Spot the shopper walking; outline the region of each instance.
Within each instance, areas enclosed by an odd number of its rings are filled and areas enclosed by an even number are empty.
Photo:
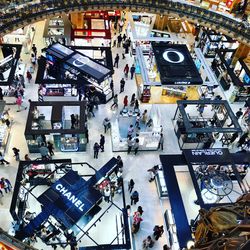
[[[163,250],[171,250],[169,246],[166,244],[163,246]]]
[[[114,85],[113,78],[110,83],[110,88],[113,92]]]
[[[132,137],[133,136],[129,136],[127,140],[128,147],[127,154],[130,154],[132,149],[133,144]]]
[[[124,74],[127,81],[128,79],[129,67],[127,63],[126,66],[124,68]]]
[[[89,132],[88,128],[86,128],[85,133],[86,142],[89,143]]]
[[[135,183],[133,179],[130,179],[129,183],[128,184],[128,191],[131,193],[134,187]]]
[[[98,159],[98,155],[100,148],[99,144],[96,142],[94,145],[93,149],[94,151],[94,159]]]
[[[132,194],[130,198],[131,198],[131,205],[134,205],[132,204],[136,205],[136,204],[139,200],[139,193],[135,190]]]
[[[23,102],[22,97],[23,96],[19,95],[16,100],[16,105],[17,103],[18,108],[17,112],[23,111],[21,110],[22,106],[24,109],[22,110],[26,110],[27,108],[28,107],[24,107],[22,104]]]
[[[32,46],[32,52],[33,52],[36,57],[37,55],[37,49],[34,43]]]
[[[144,212],[141,206],[138,206],[137,210],[139,213],[141,217],[143,213]]]
[[[117,69],[119,64],[119,60],[120,58],[118,54],[117,54],[114,60],[114,68],[116,66]]]
[[[19,154],[20,150],[15,147],[12,148],[14,155],[14,156],[17,162],[18,161],[20,160],[20,155]]]
[[[111,191],[109,186],[107,186],[104,190],[104,200],[108,203],[109,203],[111,194]]]
[[[120,82],[120,93],[124,92],[125,82],[124,78],[122,78]]]
[[[134,132],[134,128],[132,124],[131,124],[128,129],[127,137],[129,138],[130,136],[131,138]]]
[[[104,152],[104,149],[105,139],[104,135],[101,134],[100,137],[100,145],[99,143],[101,151],[102,152]]]
[[[238,121],[243,114],[242,109],[243,108],[238,108],[240,109],[235,113],[235,115],[237,119]],[[231,121],[231,123],[227,126],[230,127],[233,125],[233,121]]]
[[[137,98],[135,101],[134,111],[138,111],[139,113],[139,102]]]
[[[118,96],[116,93],[113,99],[113,104],[111,105],[111,109],[116,108],[118,108]]]
[[[161,226],[155,225],[154,229],[153,230],[153,235],[155,239],[156,240],[157,240],[161,237],[164,232],[163,225]]]
[[[111,124],[109,119],[107,117],[103,120],[104,132],[105,133],[111,128]]]
[[[89,102],[87,106],[88,108],[88,115],[90,115],[91,114],[94,118],[95,116],[95,115],[93,111],[94,107],[94,106],[93,102]]]
[[[71,114],[70,118],[71,116],[71,129],[74,129],[75,128],[76,120],[75,115],[73,114]]]
[[[133,64],[130,69],[131,77],[131,81],[133,79],[135,71],[135,67],[134,64]]]
[[[134,148],[134,154],[136,155],[138,153],[139,147],[139,139],[137,138],[135,139]]]
[[[113,40],[113,46],[111,47],[116,47],[117,43],[117,37],[116,33],[115,33],[112,40]]]
[[[152,236],[148,236],[147,238],[143,240],[143,242],[142,246],[143,250],[145,250],[149,248],[152,248],[154,246],[154,242],[151,237]]]
[[[1,151],[0,153],[0,163],[1,161],[0,165],[1,163],[3,166],[4,163],[9,164],[9,162],[5,160],[3,155]]]
[[[157,150],[161,149],[162,151],[163,149],[164,139],[163,134],[162,132],[160,135],[160,137]]]
[[[50,158],[49,155],[49,151],[47,147],[46,148],[44,141],[43,143],[42,141],[41,146],[39,149],[40,155],[41,153],[41,158],[44,160],[48,160]]]
[[[25,87],[25,80],[23,75],[21,74],[19,74],[19,80],[20,84],[24,89]]]
[[[0,205],[3,205],[3,201],[2,198],[4,197],[3,193],[1,189],[2,187],[0,185]]]
[[[121,47],[122,39],[122,37],[120,33],[117,38],[117,46],[118,48]]]
[[[32,76],[29,70],[27,70],[26,75],[27,80],[28,78],[28,82],[29,84],[32,78]]]
[[[1,179],[1,186],[4,188],[5,192],[6,193],[11,192],[12,188],[12,186],[9,180],[3,177]]]
[[[54,150],[53,152],[54,148],[54,147],[52,143],[50,142],[48,142],[47,145],[47,147],[49,151],[50,156],[52,157],[54,154]]]
[[[123,102],[124,106],[125,109],[128,105],[128,98],[127,94],[124,98]]]
[[[133,107],[135,103],[135,93],[133,93],[131,97],[130,104],[131,107]]]

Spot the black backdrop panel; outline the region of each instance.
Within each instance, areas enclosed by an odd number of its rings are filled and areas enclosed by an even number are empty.
[[[202,84],[202,79],[196,67],[192,58],[186,45],[171,44],[163,43],[152,43],[152,46],[161,80],[162,85],[197,85]]]

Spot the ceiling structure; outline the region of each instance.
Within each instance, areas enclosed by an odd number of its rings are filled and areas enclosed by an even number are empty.
[[[175,15],[180,17],[193,23],[197,23],[223,33],[231,37],[235,38],[242,43],[250,45],[250,28],[245,26],[245,24],[232,16],[217,12],[204,9],[198,6],[185,2],[176,2],[164,0],[64,0],[66,1],[58,0],[56,1],[46,0],[41,3],[38,1],[34,1],[14,8],[10,8],[0,15],[0,32],[2,36],[28,24],[33,23],[46,18],[49,16],[59,15],[66,12],[66,13],[74,11],[101,10],[120,9],[143,12],[149,12],[164,15]]]

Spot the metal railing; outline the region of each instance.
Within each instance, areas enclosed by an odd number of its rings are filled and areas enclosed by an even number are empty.
[[[196,23],[200,23],[205,26],[218,30],[246,44],[250,44],[250,28],[248,27],[242,22],[234,18],[229,17],[221,13],[204,9],[198,6],[182,2],[163,0],[49,0],[38,3],[26,4],[21,8],[16,8],[10,11],[3,12],[0,16],[0,34],[3,35],[8,33],[18,28],[28,24],[45,18],[49,15],[57,15],[61,13],[77,10],[106,9],[123,9],[127,8],[133,11],[142,11],[163,14],[175,14],[192,22]]]

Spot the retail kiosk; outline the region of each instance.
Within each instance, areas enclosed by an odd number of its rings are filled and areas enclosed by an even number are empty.
[[[222,49],[217,51],[217,55],[212,63],[212,67],[221,85],[224,90],[229,90],[231,86],[234,88],[229,98],[231,102],[243,102],[247,100],[250,96],[250,71],[249,66],[247,62],[247,58],[245,59],[239,59],[233,67],[231,64],[232,60],[235,50],[229,49]]]
[[[189,241],[194,241],[193,237],[197,226],[198,212],[200,208],[209,209],[212,207],[222,206],[232,204],[236,201],[239,196],[248,192],[249,168],[250,156],[250,152],[240,153],[229,153],[228,149],[197,149],[195,150],[184,150],[184,153],[180,155],[161,155],[160,158],[164,175],[165,182],[164,183],[167,187],[171,210],[165,211],[165,220],[167,227],[167,232],[170,244],[173,249],[186,248]],[[182,183],[178,181],[178,171],[186,172],[187,177],[193,184],[193,189],[195,193],[193,202],[190,202],[190,197],[183,197],[182,187]]]
[[[77,246],[81,249],[131,249],[128,216],[126,207],[122,177],[117,175],[117,159],[112,158],[103,166],[98,171],[88,163],[71,163],[71,159],[57,160],[20,162],[11,205],[10,212],[14,220],[13,227],[9,230],[17,239],[26,241],[35,233],[42,241],[38,244],[43,244],[44,248],[49,247],[56,247]],[[104,200],[104,191],[107,187],[111,189],[111,194],[107,203],[107,196]],[[109,228],[107,231],[107,224]]]
[[[85,54],[92,54],[93,57],[92,47],[67,47],[58,43],[50,46],[46,50],[46,59],[41,58],[41,66],[39,66],[38,77],[36,83],[48,85],[49,91],[45,94],[50,100],[49,96],[67,96],[84,95],[90,97],[95,96],[99,97],[100,103],[107,103],[113,96],[113,92],[110,88],[110,84],[113,72],[110,48],[104,48],[106,57],[107,58],[101,60],[108,65],[103,65],[99,60],[95,60]],[[75,94],[75,89],[77,89],[78,94]],[[56,85],[58,84],[64,84],[64,86]],[[51,89],[55,87],[55,91]],[[97,48],[98,52],[101,49]],[[56,84],[50,87],[51,84]],[[69,85],[73,88],[71,90]],[[78,51],[84,51],[82,53]]]
[[[206,58],[213,58],[217,55],[216,54],[217,49],[236,49],[238,46],[238,42],[232,38],[217,32],[213,30],[202,27],[197,37],[197,47],[201,48],[201,49],[203,53]]]
[[[176,103],[177,100],[182,100],[187,98],[192,100],[199,99],[198,86],[203,83],[202,79],[198,71],[186,45],[171,44],[164,42],[151,42],[152,50],[147,59],[145,58],[141,49],[137,47],[136,81],[138,89],[138,94],[142,102],[157,103]]]
[[[230,139],[234,133],[241,133],[242,131],[237,119],[234,114],[229,105],[227,101],[221,100],[200,100],[192,101],[186,100],[188,101],[177,101],[177,109],[173,119],[174,127],[175,132],[178,139],[178,142],[181,149],[194,149],[211,148],[215,142],[218,135],[221,134],[221,140],[223,141],[224,145],[229,143]],[[229,127],[227,126],[232,123],[232,126]]]
[[[137,127],[136,124],[136,119],[137,115],[142,111],[136,110],[132,107],[125,107],[115,119],[111,121],[111,130],[112,146],[113,152],[123,152],[128,150],[128,128],[133,124],[133,133],[131,134],[132,140],[133,145],[136,139],[139,139],[139,151],[153,151],[158,150],[158,146],[160,138],[160,135],[162,131],[161,120],[159,116],[159,111],[153,107],[150,111],[148,109],[148,119],[146,123],[140,121]]]
[[[85,137],[86,123],[85,106],[85,102],[72,101],[70,102],[31,102],[30,105],[27,122],[26,124],[25,135],[28,147],[30,153],[39,153],[39,149],[41,145],[45,140],[53,143],[56,151],[66,152],[70,152],[85,151],[87,141]],[[72,127],[71,118],[72,113],[76,120]]]
[[[65,45],[69,45],[71,42],[71,23],[70,23],[67,15],[65,14],[60,15],[62,16],[58,16],[46,19],[43,36],[47,45],[57,42],[63,43]]]

